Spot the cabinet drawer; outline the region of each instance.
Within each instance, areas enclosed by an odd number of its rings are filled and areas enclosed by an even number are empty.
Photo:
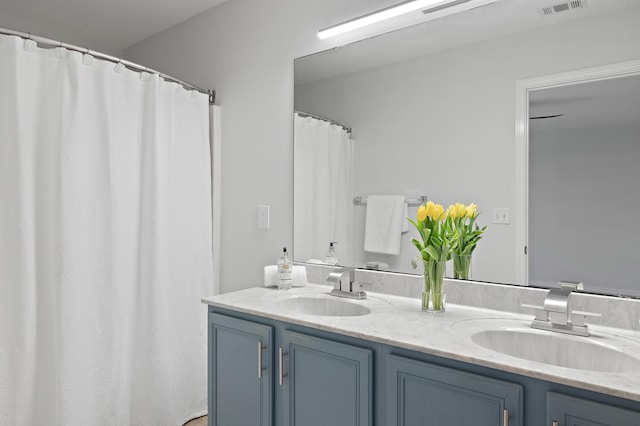
[[[214,313],[209,313],[209,320],[209,419],[209,426],[230,426],[245,425],[268,426],[273,424],[272,408],[273,404],[272,380],[273,374],[273,327]]]
[[[640,413],[608,405],[587,400],[557,393],[549,392],[547,395],[547,425],[559,426],[636,426],[640,425]]]
[[[301,333],[285,330],[283,334],[284,367],[282,388],[283,394],[283,424],[289,426],[367,426],[373,424],[372,414],[373,382],[373,350],[306,335]]]
[[[411,426],[437,425],[442,426],[457,426],[461,425],[488,426],[505,425],[522,426],[523,389],[521,385],[439,366],[394,355],[388,355],[386,359],[386,425]]]

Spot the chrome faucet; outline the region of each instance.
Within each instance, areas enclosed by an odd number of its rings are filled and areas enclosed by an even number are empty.
[[[531,324],[532,328],[559,332],[569,334],[584,336],[589,336],[589,330],[586,321],[586,317],[600,317],[602,314],[580,311],[573,311],[571,307],[571,297],[573,292],[584,289],[582,282],[560,281],[560,288],[555,288],[550,290],[545,298],[543,306],[527,305],[521,305],[526,308],[531,308],[535,310],[535,317]]]
[[[327,282],[333,284],[334,287],[329,294],[336,296],[357,299],[366,299],[366,293],[360,290],[356,291],[354,288],[355,280],[355,268],[347,267],[339,268],[332,271],[327,278]]]

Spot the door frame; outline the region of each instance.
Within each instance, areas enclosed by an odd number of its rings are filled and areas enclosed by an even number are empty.
[[[515,241],[514,249],[516,255],[515,284],[524,285],[529,285],[528,257],[527,252],[529,231],[528,226],[529,160],[529,93],[538,90],[636,75],[640,74],[640,60],[629,61],[559,73],[526,79],[517,80],[515,86],[515,200],[514,207]]]

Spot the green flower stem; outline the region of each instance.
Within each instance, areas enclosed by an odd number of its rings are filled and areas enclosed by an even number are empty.
[[[422,295],[422,309],[436,311],[440,312],[445,310],[444,302],[443,285],[446,265],[446,261],[423,261],[424,269],[424,289]],[[431,295],[432,306],[430,310],[429,308],[430,294]]]
[[[467,280],[470,279],[470,275],[471,255],[452,253],[453,265],[453,273],[455,279],[463,279]]]

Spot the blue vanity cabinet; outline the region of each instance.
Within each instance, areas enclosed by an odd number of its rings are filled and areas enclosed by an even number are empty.
[[[640,425],[640,412],[632,411],[588,400],[553,392],[547,393],[547,425],[552,426],[635,426]]]
[[[282,384],[282,418],[284,426],[369,426],[373,424],[373,350],[313,336],[285,329],[282,333],[282,351],[280,364],[283,368],[279,375],[278,381]]]
[[[273,319],[209,306],[209,426],[415,426],[461,426],[557,426],[593,426],[640,426],[640,402],[629,400],[465,362]]]
[[[236,426],[240,425],[269,426],[273,425],[273,377],[274,373],[273,354],[273,327],[210,312],[209,317],[208,393],[209,405],[208,426]]]
[[[386,425],[409,426],[437,425],[444,426],[472,425],[477,426],[523,426],[523,389],[521,385],[411,359],[391,354],[386,359]]]

